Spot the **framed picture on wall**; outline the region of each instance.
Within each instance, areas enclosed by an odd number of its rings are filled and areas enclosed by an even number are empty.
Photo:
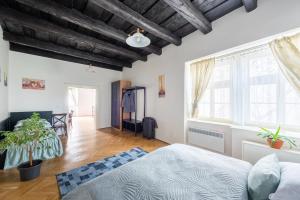
[[[165,89],[166,91],[165,84],[165,75],[160,75],[158,79],[159,81],[159,97],[165,97],[166,92]]]
[[[31,79],[27,78],[23,78],[22,81],[22,88],[25,89],[40,90],[45,90],[45,80]]]

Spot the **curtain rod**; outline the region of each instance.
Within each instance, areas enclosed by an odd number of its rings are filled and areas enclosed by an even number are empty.
[[[264,43],[266,44],[262,44],[254,47],[247,48],[242,50],[238,50],[231,53],[218,56],[215,57],[215,59],[225,59],[229,57],[232,57],[236,55],[244,55],[259,51],[260,50],[264,49],[268,49],[267,46],[268,48],[268,43]]]

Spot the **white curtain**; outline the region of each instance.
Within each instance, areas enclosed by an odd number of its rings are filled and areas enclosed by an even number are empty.
[[[279,65],[282,72],[291,85],[300,93],[300,34],[297,34],[297,35],[286,37],[272,41],[269,45],[272,50],[273,54],[277,59],[279,61]]]
[[[212,59],[208,59],[193,63],[190,66],[190,76],[191,80],[190,84],[191,88],[191,106],[190,117],[195,118],[198,116],[198,106],[199,102],[203,96],[205,91],[206,90],[213,71],[215,64],[215,58],[210,58]]]

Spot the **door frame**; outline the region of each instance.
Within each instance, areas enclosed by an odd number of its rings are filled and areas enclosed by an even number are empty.
[[[68,89],[71,87],[75,88],[90,89],[95,89],[95,116],[96,128],[97,130],[99,126],[100,128],[100,124],[98,123],[100,118],[100,109],[99,111],[100,104],[100,100],[98,94],[99,96],[100,87],[95,85],[86,85],[70,83],[65,83],[65,104],[64,102],[65,110],[69,111],[68,98]]]

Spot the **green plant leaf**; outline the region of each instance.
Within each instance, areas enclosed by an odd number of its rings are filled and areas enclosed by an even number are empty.
[[[259,136],[263,138],[268,138],[270,136],[268,135],[270,134],[261,132],[257,134]]]
[[[281,128],[280,126],[279,126],[276,131],[276,132],[273,137],[273,142],[276,142],[279,136],[279,135]]]
[[[289,144],[290,149],[294,147],[297,147],[296,141],[289,138],[285,136],[281,136],[281,138]]]
[[[263,131],[261,132],[257,135],[263,138],[272,138],[273,140],[274,136],[274,133],[269,130],[265,128],[261,127],[260,129]]]
[[[262,130],[271,135],[275,134],[269,130],[265,128],[261,127],[261,131]]]

